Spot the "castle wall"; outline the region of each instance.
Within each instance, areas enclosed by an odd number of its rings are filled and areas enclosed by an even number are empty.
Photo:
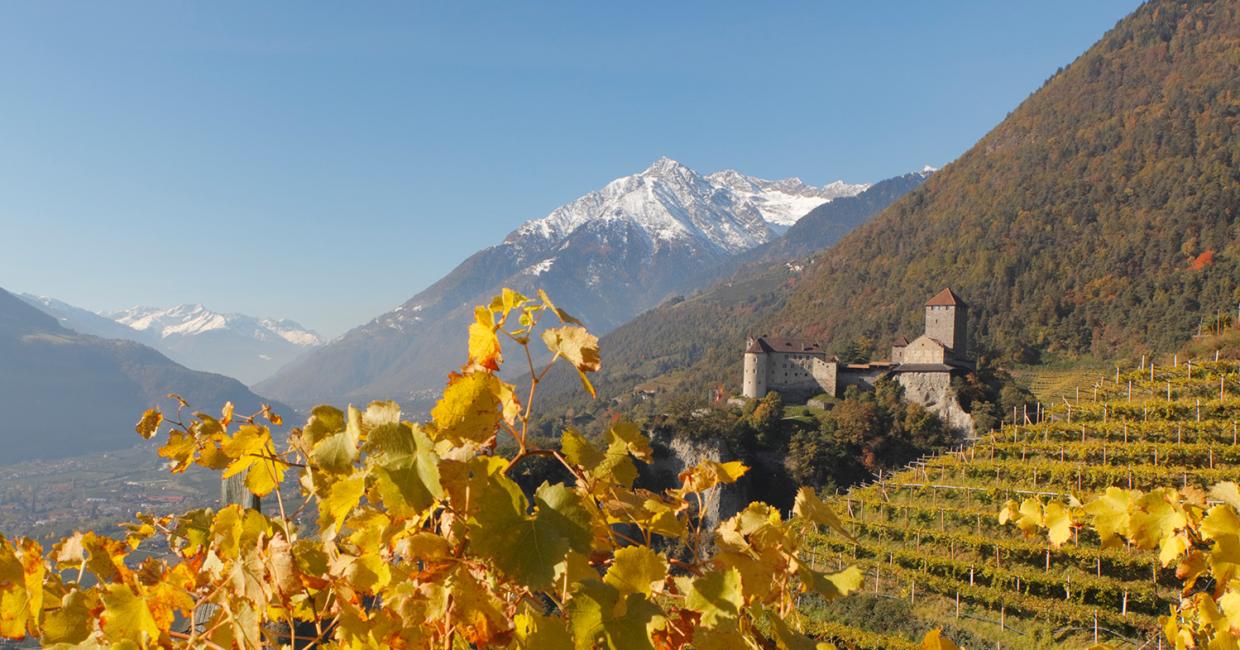
[[[838,387],[840,394],[850,386],[856,386],[866,390],[872,389],[877,381],[881,378],[888,372],[889,368],[868,368],[864,369],[844,368],[839,371],[838,378]]]
[[[901,355],[901,363],[910,364],[941,364],[946,362],[946,354],[944,348],[928,333],[919,337],[905,347]]]
[[[970,435],[973,431],[973,419],[959,404],[951,387],[951,372],[907,372],[896,374],[897,380],[904,389],[904,400],[920,404],[940,417],[949,428]]]
[[[785,353],[770,353],[767,377],[767,390],[774,390],[786,393],[803,393],[808,394],[827,393],[835,396],[837,369],[837,364],[826,360],[824,355]]]

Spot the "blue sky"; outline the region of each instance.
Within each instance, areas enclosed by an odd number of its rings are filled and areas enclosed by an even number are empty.
[[[398,304],[516,226],[665,154],[705,173],[728,167],[767,178],[798,175],[809,182],[877,180],[930,165],[941,166],[962,153],[1061,66],[1069,63],[1137,4],[1133,0],[1087,2],[523,3],[388,3],[230,2],[6,3],[0,7],[0,287],[52,296],[92,309],[199,302],[215,309],[289,318],[334,336]]]

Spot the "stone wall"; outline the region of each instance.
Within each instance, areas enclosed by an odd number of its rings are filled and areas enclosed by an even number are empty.
[[[772,353],[768,355],[766,388],[786,394],[798,394],[807,397],[819,393],[836,394],[836,386],[837,364],[826,360],[824,355]]]
[[[951,387],[951,374],[947,372],[933,372],[925,373],[908,372],[896,374],[896,378],[904,390],[904,400],[920,404],[936,414],[951,428],[968,435],[973,433],[973,419],[960,405]]]

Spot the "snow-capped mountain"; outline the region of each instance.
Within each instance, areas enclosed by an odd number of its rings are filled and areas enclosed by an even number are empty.
[[[290,320],[258,318],[242,314],[214,312],[201,305],[181,305],[169,308],[137,307],[105,313],[95,313],[52,298],[22,294],[23,300],[55,318],[66,328],[94,336],[132,340],[155,348],[181,364],[194,369],[228,375],[249,384],[265,378],[306,350],[322,343],[318,334]]]
[[[555,210],[545,217],[526,222],[505,240],[515,244],[541,240],[556,243],[589,222],[625,222],[637,226],[649,239],[670,242],[691,240],[731,253],[757,246],[773,238],[814,208],[838,197],[858,194],[869,186],[837,181],[822,187],[811,187],[796,178],[773,181],[747,176],[731,169],[704,176],[669,158],[662,157],[643,172],[614,180],[605,186]]]
[[[868,186],[838,182],[816,188],[797,179],[765,180],[730,171],[703,175],[669,158],[660,158],[644,171],[615,180],[541,217],[524,222],[500,243],[475,253],[442,279],[393,310],[296,360],[257,387],[262,393],[304,405],[326,400],[397,399],[411,403],[441,387],[447,372],[462,363],[465,353],[464,324],[470,320],[472,307],[506,286],[529,293],[540,287],[601,335],[672,295],[701,287],[739,254],[776,239],[803,214],[838,197],[856,195]]]
[[[854,196],[866,190],[870,184],[853,184],[838,180],[819,187],[807,186],[800,178],[794,178],[771,181],[747,176],[734,170],[726,170],[710,174],[706,178],[713,183],[729,190],[743,201],[750,203],[761,212],[765,220],[778,226],[789,227],[813,209],[837,198]]]
[[[229,330],[260,341],[283,340],[296,346],[311,347],[322,342],[317,334],[293,321],[285,319],[267,319],[232,313],[221,313],[210,311],[200,304],[192,305],[181,305],[169,308],[134,307],[104,315],[134,330],[151,333],[162,339],[180,336],[194,336],[217,330]]]

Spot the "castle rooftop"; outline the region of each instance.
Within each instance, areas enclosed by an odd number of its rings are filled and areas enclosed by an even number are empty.
[[[927,302],[925,306],[966,306],[963,300],[954,292],[949,288],[945,288]]]

